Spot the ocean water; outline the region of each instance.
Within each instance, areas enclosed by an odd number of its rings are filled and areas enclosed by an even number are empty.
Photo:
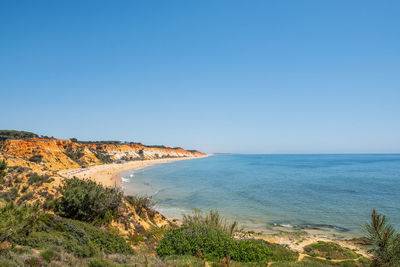
[[[180,161],[155,165],[123,174],[124,187],[127,194],[151,195],[157,203],[155,208],[170,218],[180,218],[181,214],[190,212],[196,208],[204,211],[217,210],[231,220],[237,220],[245,227],[265,229],[274,225],[289,227],[299,226],[304,228],[333,230],[357,236],[362,233],[362,227],[369,218],[373,208],[387,216],[395,227],[400,230],[400,154],[350,154],[340,155],[336,154],[306,155],[247,155],[226,154],[210,156],[206,158]]]

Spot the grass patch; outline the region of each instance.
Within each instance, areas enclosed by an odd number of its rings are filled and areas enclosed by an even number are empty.
[[[233,236],[234,233],[240,231],[238,227],[238,223],[236,221],[230,224],[229,224],[225,218],[221,217],[217,211],[210,211],[204,215],[200,210],[195,209],[192,215],[184,214],[183,213],[182,226],[194,227],[192,226],[203,226],[216,228],[221,230],[227,233],[228,235]]]
[[[359,257],[360,255],[350,249],[346,248],[343,247],[336,243],[332,242],[328,242],[318,241],[318,242],[308,245],[304,247],[304,251],[309,255],[314,257],[318,256],[319,257],[323,257],[329,259],[354,259]]]

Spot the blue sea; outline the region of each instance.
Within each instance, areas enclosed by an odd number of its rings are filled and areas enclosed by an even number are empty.
[[[298,227],[309,229],[333,230],[356,236],[362,234],[363,225],[369,220],[373,207],[380,213],[385,214],[396,228],[400,230],[400,154],[354,154],[278,155],[258,155],[218,154],[206,158],[187,160],[155,165],[123,174],[125,192],[129,194],[150,195],[157,203],[155,208],[170,218],[180,218],[181,213],[190,213],[193,209],[208,210],[217,210],[229,219],[239,221],[244,227],[266,229],[271,226]]]

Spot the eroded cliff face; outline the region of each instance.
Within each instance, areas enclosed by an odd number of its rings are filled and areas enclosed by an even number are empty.
[[[34,138],[29,140],[6,140],[1,144],[1,151],[4,157],[14,160],[22,159],[32,162],[37,162],[51,170],[56,171],[90,166],[119,161],[141,160],[174,157],[195,157],[204,155],[204,153],[187,151],[180,148],[160,148],[148,147],[137,144],[126,144],[114,145],[97,143],[83,144],[66,140],[43,138]]]

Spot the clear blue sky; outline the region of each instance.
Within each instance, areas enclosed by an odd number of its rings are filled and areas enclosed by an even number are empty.
[[[75,137],[82,140],[125,140],[192,148],[208,152],[270,153],[301,153],[400,152],[400,1],[322,1],[287,1],[283,0],[265,1],[176,1],[10,1],[0,2],[0,79],[1,111],[0,128],[26,130],[62,138]]]

